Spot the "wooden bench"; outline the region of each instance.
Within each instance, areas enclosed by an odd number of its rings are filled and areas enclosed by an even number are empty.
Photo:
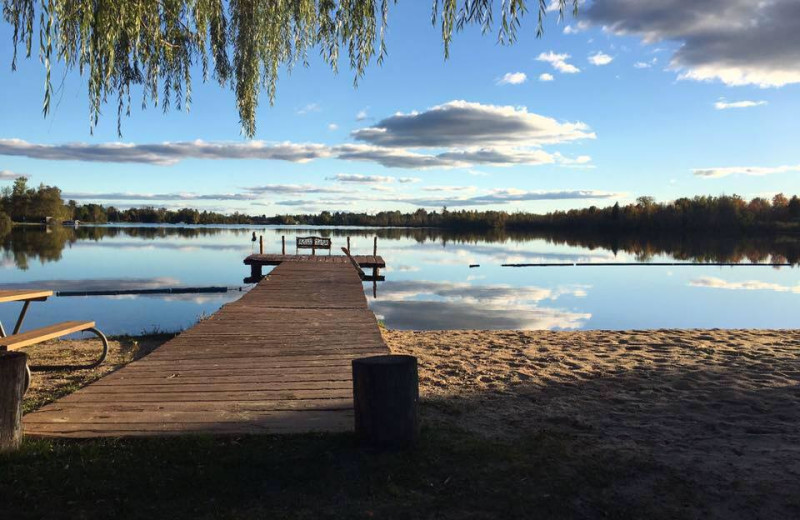
[[[329,238],[311,236],[307,237],[296,237],[296,249],[312,249],[312,255],[314,255],[317,249],[326,249],[330,252],[332,244],[332,240]]]
[[[107,357],[109,345],[106,336],[97,329],[94,321],[67,321],[21,333],[14,334],[0,338],[0,351],[11,351],[62,337],[79,332],[90,332],[96,335],[102,342],[102,353],[96,361],[88,365],[66,365],[39,367],[33,367],[34,370],[53,370],[90,369],[99,366]],[[30,373],[31,367],[26,367],[27,371],[26,391],[30,381]]]

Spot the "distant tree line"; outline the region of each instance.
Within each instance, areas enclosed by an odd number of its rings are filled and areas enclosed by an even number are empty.
[[[794,196],[790,199],[780,193],[769,200],[759,197],[748,201],[738,196],[699,196],[692,198],[681,198],[672,202],[658,203],[651,197],[639,197],[635,203],[623,206],[617,204],[603,208],[594,207],[541,214],[517,212],[490,211],[446,210],[429,212],[422,208],[410,214],[397,211],[380,212],[375,214],[331,212],[324,211],[317,215],[284,215],[265,219],[267,224],[287,224],[361,226],[434,227],[458,230],[492,230],[523,231],[572,230],[609,232],[712,233],[739,233],[757,230],[790,231],[800,232],[800,198]]]
[[[758,197],[748,201],[739,196],[701,196],[660,203],[649,197],[640,197],[632,204],[559,211],[543,214],[518,212],[461,210],[449,211],[446,207],[439,211],[417,210],[413,212],[383,211],[374,214],[324,211],[315,215],[250,216],[242,213],[224,214],[188,208],[173,210],[151,207],[123,209],[95,204],[78,204],[73,200],[64,203],[59,187],[41,185],[37,188],[29,188],[25,178],[19,178],[9,187],[3,189],[0,198],[0,231],[9,226],[8,216],[15,222],[42,222],[47,216],[59,220],[77,220],[94,223],[201,224],[243,224],[337,226],[430,227],[458,231],[476,231],[541,232],[556,231],[622,233],[645,232],[652,234],[689,233],[709,233],[738,234],[757,231],[784,232],[800,232],[800,197],[777,194],[770,200]]]
[[[39,223],[50,217],[56,221],[73,220],[94,223],[141,223],[156,224],[165,223],[174,224],[178,223],[195,224],[248,224],[254,222],[252,217],[239,213],[228,215],[219,213],[186,208],[175,211],[164,208],[146,207],[121,210],[113,206],[104,206],[96,204],[79,204],[73,200],[64,202],[59,188],[42,184],[35,188],[28,187],[26,178],[22,177],[15,180],[12,186],[4,188],[0,194],[0,232],[9,217],[13,222],[28,223]]]
[[[535,239],[542,239],[552,243],[592,249],[602,249],[634,255],[638,261],[646,262],[658,256],[670,256],[678,260],[700,262],[760,262],[800,264],[800,234],[792,235],[765,233],[750,233],[742,235],[700,234],[612,233],[572,230],[552,230],[543,232],[495,230],[449,230],[445,228],[419,227],[387,227],[383,228],[331,228],[317,230],[313,233],[332,238],[336,246],[345,244],[345,237],[353,237],[357,253],[363,247],[371,248],[373,235],[382,240],[411,240],[421,244],[436,243],[443,247],[456,246],[469,248],[470,244],[494,244],[525,243]],[[0,260],[13,262],[19,269],[26,270],[34,260],[44,263],[61,259],[63,250],[79,241],[99,241],[113,237],[129,237],[143,241],[176,238],[192,238],[236,235],[243,245],[250,245],[250,236],[255,228],[259,233],[278,235],[282,230],[256,228],[251,226],[231,227],[139,226],[87,226],[83,227],[55,226],[45,230],[30,226],[18,226],[6,235],[0,233]]]

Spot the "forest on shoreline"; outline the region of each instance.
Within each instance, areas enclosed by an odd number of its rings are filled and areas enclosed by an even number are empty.
[[[12,223],[44,223],[48,217],[56,221],[77,220],[87,223],[214,224],[412,227],[429,227],[460,231],[483,231],[502,230],[512,232],[574,231],[579,232],[643,232],[663,234],[720,234],[733,235],[757,232],[791,233],[800,232],[800,197],[777,194],[770,200],[760,197],[748,200],[736,195],[700,196],[659,203],[651,197],[639,197],[633,204],[558,211],[542,214],[518,212],[464,210],[450,211],[446,207],[435,212],[420,208],[414,212],[384,211],[375,214],[325,211],[315,215],[301,214],[294,215],[254,216],[241,213],[225,214],[188,208],[174,210],[149,206],[125,209],[95,204],[78,204],[75,200],[63,201],[59,187],[42,185],[37,188],[28,187],[25,178],[20,178],[0,192],[0,235],[9,232]]]

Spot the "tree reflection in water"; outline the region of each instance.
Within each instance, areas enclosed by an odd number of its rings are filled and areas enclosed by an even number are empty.
[[[127,237],[147,241],[165,240],[172,238],[189,239],[233,234],[250,235],[253,231],[278,235],[313,229],[316,235],[343,238],[347,236],[369,238],[374,236],[386,240],[411,239],[418,243],[437,243],[444,247],[455,244],[522,243],[534,240],[543,240],[552,244],[603,250],[615,254],[623,252],[634,256],[637,261],[646,262],[657,256],[667,256],[679,261],[736,263],[741,262],[800,263],[800,235],[769,235],[742,237],[724,237],[708,235],[672,235],[644,236],[640,234],[615,234],[564,232],[550,233],[524,233],[500,231],[464,232],[427,228],[334,228],[230,226],[83,226],[76,228],[57,226],[17,226],[0,238],[4,263],[13,263],[18,269],[27,270],[31,261],[52,262],[60,260],[64,249],[80,241],[101,241],[107,238]]]

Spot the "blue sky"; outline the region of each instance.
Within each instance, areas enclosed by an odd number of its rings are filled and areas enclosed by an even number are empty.
[[[800,16],[792,17],[795,0],[756,3],[745,0],[714,0],[700,12],[691,0],[667,0],[644,8],[635,0],[600,0],[581,6],[580,16],[558,23],[556,12],[548,16],[543,39],[535,39],[533,18],[527,20],[516,46],[502,46],[472,27],[456,36],[449,60],[444,61],[439,29],[431,27],[429,2],[401,1],[390,10],[387,59],[382,66],[371,65],[356,90],[344,63],[338,76],[313,55],[309,67],[282,74],[274,107],[262,96],[256,137],[252,141],[242,138],[231,90],[196,81],[191,112],[139,110],[135,96],[132,116],[123,120],[123,138],[116,136],[116,104],[110,103],[92,136],[84,78],[56,70],[54,108],[46,120],[41,114],[44,74],[37,58],[20,61],[18,71],[11,74],[11,27],[0,23],[0,139],[0,186],[8,185],[16,174],[28,175],[32,183],[58,184],[67,196],[124,207],[146,205],[192,207],[270,215],[311,211],[455,208],[542,211],[629,202],[644,194],[663,200],[700,194],[739,194],[746,197],[800,193],[800,156],[796,143],[800,134]]]

